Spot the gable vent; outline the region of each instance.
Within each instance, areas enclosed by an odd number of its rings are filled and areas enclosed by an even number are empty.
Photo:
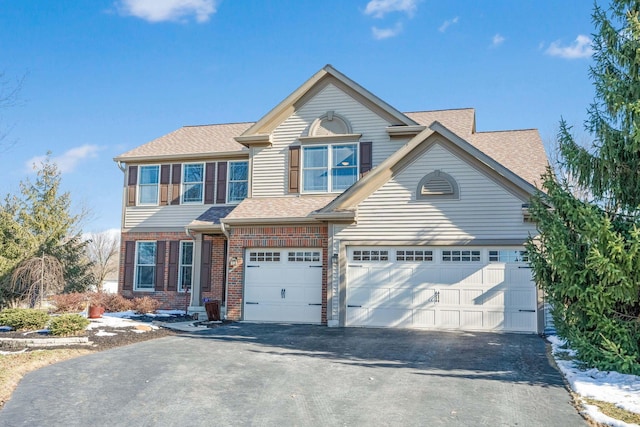
[[[427,182],[422,186],[421,193],[423,195],[442,195],[453,194],[454,192],[453,186],[445,179],[439,178],[435,178]]]
[[[459,199],[459,189],[456,180],[450,175],[439,170],[435,170],[422,178],[418,184],[416,191],[416,200],[433,198],[438,199]]]

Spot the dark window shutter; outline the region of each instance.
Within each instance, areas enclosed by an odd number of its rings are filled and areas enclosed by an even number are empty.
[[[206,163],[205,168],[204,198],[204,204],[214,204],[215,172],[215,163]]]
[[[132,290],[133,288],[134,277],[135,263],[135,241],[126,241],[125,244],[124,269],[124,275],[123,290]]]
[[[218,204],[222,204],[226,203],[227,179],[227,162],[218,162],[217,180],[217,184],[216,203]]]
[[[201,273],[200,280],[201,290],[204,292],[209,292],[211,289],[211,272],[212,250],[212,241],[208,240],[203,240],[202,244],[201,261]]]
[[[161,165],[160,176],[160,205],[168,205],[169,200],[168,195],[170,175],[170,165]]]
[[[172,167],[171,181],[172,187],[172,196],[171,205],[180,205],[180,196],[181,190],[180,192],[181,176],[181,164],[173,164]]]
[[[289,146],[289,154],[288,193],[300,193],[300,146]]]
[[[360,142],[360,177],[364,176],[368,172],[372,169],[372,142]]]
[[[156,252],[155,291],[164,291],[164,277],[165,267],[166,245],[166,241],[158,241],[156,245]]]
[[[137,176],[138,166],[128,166],[128,189],[127,206],[136,206],[136,196]]]
[[[169,241],[169,252],[168,275],[168,282],[167,291],[177,291],[179,260],[179,249],[180,241]]]

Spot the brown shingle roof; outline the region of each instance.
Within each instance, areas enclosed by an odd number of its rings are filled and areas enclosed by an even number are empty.
[[[465,138],[468,142],[519,176],[537,187],[541,185],[541,175],[545,173],[548,162],[545,150],[537,130],[531,129],[529,130],[519,130],[492,132],[481,132],[470,135]]]
[[[475,130],[475,110],[472,108],[464,109],[441,110],[431,111],[425,111],[404,113],[410,118],[421,125],[427,126],[431,125],[434,121],[437,121],[459,136],[464,138]]]
[[[324,207],[336,197],[335,195],[323,196],[280,197],[246,198],[225,218],[225,220],[244,219],[267,219],[290,218],[306,218],[314,212]]]
[[[530,183],[539,186],[541,182],[540,176],[544,173],[548,164],[548,160],[541,140],[538,131],[534,129],[505,131],[481,132],[475,133],[475,111],[471,108],[466,109],[429,111],[406,113],[405,114],[422,125],[429,126],[436,120],[448,129],[468,142],[516,174]]]
[[[185,126],[177,130],[117,156],[114,160],[129,161],[151,157],[176,156],[199,156],[216,153],[241,152],[248,152],[247,148],[235,141],[234,138],[250,127],[254,123],[234,123],[228,124],[193,126]]]

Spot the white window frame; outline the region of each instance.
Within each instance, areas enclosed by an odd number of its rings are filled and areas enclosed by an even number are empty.
[[[147,240],[140,240],[136,241],[135,254],[134,289],[136,291],[155,291],[155,284],[157,264],[156,265],[157,253],[157,241]],[[153,264],[141,264],[139,261],[140,248],[140,244],[144,244],[147,243],[154,243]],[[153,269],[151,286],[140,286],[139,281],[139,267],[152,267]]]
[[[155,206],[159,205],[159,201],[160,197],[159,193],[160,191],[160,176],[161,170],[160,165],[140,165],[138,171],[137,193],[138,205],[143,206]],[[157,182],[154,184],[141,184],[142,174],[143,168],[157,168]],[[143,203],[141,199],[142,195],[141,189],[144,187],[150,187],[155,185],[156,189],[156,199],[154,203]]]
[[[451,249],[441,249],[440,259],[442,263],[478,263],[482,262],[482,257],[483,249],[478,249],[453,248]],[[451,259],[445,259],[448,255]],[[474,259],[475,256],[478,259]]]
[[[189,284],[188,288],[192,290],[193,284],[193,271],[194,267],[193,263],[194,259],[194,254],[195,246],[193,240],[187,240],[183,241],[180,241],[179,252],[178,275],[178,292],[185,292],[186,290],[183,284],[183,280],[184,268],[191,268],[191,281]],[[192,258],[191,259],[191,264],[184,264],[183,261],[184,248],[185,244],[190,244],[192,248],[191,251]]]
[[[500,248],[498,249],[488,249],[489,262],[494,263],[500,263],[517,264],[528,263],[528,256],[526,250],[520,249],[516,249]]]
[[[333,182],[333,170],[342,168],[333,165],[333,148],[343,146],[351,146],[355,148],[355,162],[354,166],[346,166],[343,168],[355,168],[355,179],[353,183],[357,182],[359,175],[360,144],[356,142],[343,142],[345,143],[322,144],[315,144],[303,145],[300,165],[301,187],[301,192],[309,194],[318,193],[341,193],[347,189],[334,189]],[[326,170],[327,176],[327,190],[305,190],[305,170],[321,170],[319,169]],[[311,148],[326,148],[327,152],[327,164],[326,168],[316,167],[305,167],[305,151]]]
[[[227,165],[227,189],[226,200],[227,204],[238,204],[248,196],[249,184],[249,162],[245,160],[240,161],[229,161]],[[242,180],[231,180],[231,174],[232,164],[237,164],[239,163],[245,163],[247,170],[247,175],[246,179]],[[247,187],[247,192],[242,199],[238,200],[231,200],[231,191],[232,183],[241,183],[246,181]]]
[[[205,171],[205,163],[183,163],[181,169],[181,204],[203,204],[204,202]],[[187,166],[191,166],[193,165],[197,165],[201,166],[202,170],[202,180],[198,181],[186,182],[185,177]],[[187,192],[187,186],[196,185],[200,183],[201,189],[200,196],[200,200],[189,201],[185,201],[185,196]]]

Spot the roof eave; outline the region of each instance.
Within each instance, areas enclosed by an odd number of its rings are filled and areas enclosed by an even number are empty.
[[[319,221],[312,217],[306,216],[308,217],[289,217],[255,218],[225,218],[220,221],[226,225],[258,224],[280,224],[303,223],[318,223]]]
[[[268,147],[272,145],[270,139],[270,134],[253,134],[251,135],[241,135],[234,138],[237,142],[247,147],[255,146],[264,147]]]
[[[412,137],[418,134],[424,130],[427,126],[419,125],[408,125],[406,126],[388,126],[386,129],[387,134],[392,138],[397,137],[408,137],[406,136]]]
[[[118,162],[130,163],[175,160],[209,159],[216,158],[249,157],[249,150],[240,150],[238,151],[215,152],[180,154],[153,155],[141,156],[131,156],[121,155],[113,158],[113,161]]]

